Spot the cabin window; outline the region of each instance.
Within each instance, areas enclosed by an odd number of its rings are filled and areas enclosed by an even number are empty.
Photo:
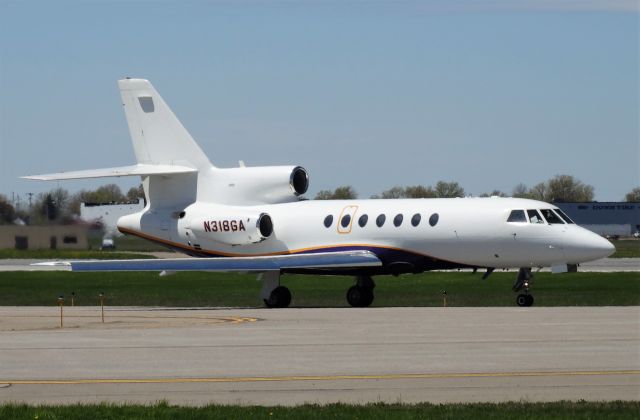
[[[421,215],[418,213],[417,213],[413,215],[411,221],[412,226],[417,227],[419,224],[421,220]]]
[[[550,225],[551,224],[564,224],[564,221],[555,213],[550,209],[542,209],[541,211],[544,217]]]
[[[333,221],[333,216],[331,215],[327,215],[324,220],[324,225],[327,229],[328,228],[332,225]]]
[[[341,220],[341,225],[343,228],[347,228],[349,225],[351,221],[351,215],[347,214],[348,215],[344,215]]]
[[[361,215],[358,221],[359,226],[361,227],[365,227],[368,221],[368,215],[366,214],[362,214],[364,215]]]
[[[530,223],[539,224],[544,223],[544,221],[540,215],[537,210],[530,210],[532,209],[528,210],[527,211]]]
[[[397,214],[394,218],[393,222],[394,226],[398,227],[402,224],[403,220],[403,215],[401,214]]]
[[[508,218],[507,222],[522,222],[526,223],[527,219],[524,210],[512,210]]]
[[[386,216],[384,214],[380,214],[376,219],[376,224],[378,227],[382,227],[384,224],[386,220]]]
[[[432,227],[436,225],[438,223],[439,217],[438,213],[435,213],[431,215],[429,219],[429,223]]]
[[[555,211],[566,223],[570,224],[574,224],[574,223],[562,210],[558,209],[554,209],[554,213]]]

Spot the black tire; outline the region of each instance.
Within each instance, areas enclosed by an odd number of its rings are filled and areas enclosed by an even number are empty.
[[[530,295],[520,294],[519,294],[516,299],[516,302],[519,307],[524,307],[529,306],[531,305],[527,305],[528,301],[529,301],[528,296]]]
[[[291,302],[291,293],[288,288],[283,286],[279,286],[272,291],[269,298],[264,300],[265,305],[270,308],[284,308],[289,306]]]
[[[531,295],[526,295],[526,306],[529,307],[533,306],[534,302],[534,297]]]
[[[348,303],[353,307],[366,307],[370,306],[374,299],[374,297],[372,289],[366,288],[359,286],[353,286],[347,291],[347,295],[346,295]]]

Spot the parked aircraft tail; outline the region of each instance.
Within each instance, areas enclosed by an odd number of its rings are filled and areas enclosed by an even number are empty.
[[[207,157],[148,80],[127,78],[118,81],[120,92],[137,162],[142,164],[187,166],[199,169],[209,169],[212,165]]]

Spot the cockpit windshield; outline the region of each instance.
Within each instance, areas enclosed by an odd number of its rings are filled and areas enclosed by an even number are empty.
[[[562,210],[555,208],[557,209],[553,209],[566,223],[570,224],[574,224],[574,223]]]
[[[540,215],[537,210],[532,209],[528,209],[527,212],[530,222],[536,224],[540,224],[544,223],[544,220]]]
[[[507,222],[521,222],[526,223],[527,219],[524,210],[512,210],[507,220]]]
[[[549,224],[565,224],[565,223],[553,210],[549,209],[541,209],[542,214]]]

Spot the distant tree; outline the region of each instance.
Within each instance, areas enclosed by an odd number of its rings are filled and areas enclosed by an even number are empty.
[[[636,203],[640,202],[640,187],[636,187],[626,194],[625,199],[626,202],[632,202]]]
[[[594,188],[590,185],[585,184],[569,175],[557,175],[547,182],[548,189],[547,194],[547,201],[554,202],[588,202],[593,201],[594,195]]]
[[[93,202],[102,203],[114,203],[121,202],[125,201],[125,197],[122,193],[120,187],[115,184],[107,184],[96,189],[94,193],[95,201]]]
[[[490,193],[484,193],[479,196],[482,197],[490,197],[494,196],[501,197],[506,197],[507,195],[501,191],[497,190],[494,190]]]
[[[514,187],[512,193],[512,197],[519,198],[530,198],[530,195],[528,189],[526,185],[522,183],[520,183]]]
[[[381,197],[381,198],[386,199],[395,199],[405,197],[405,189],[402,187],[396,186],[382,192]]]
[[[537,200],[549,202],[589,202],[594,200],[594,190],[593,186],[584,183],[569,175],[557,175],[545,182],[538,183],[527,192],[528,197]],[[521,188],[525,186],[521,184],[515,188],[519,188],[519,193],[523,193]]]
[[[137,187],[131,187],[128,191],[126,195],[127,200],[131,202],[135,202],[139,199],[145,199],[144,190],[142,185],[141,184]]]
[[[349,186],[342,186],[336,188],[333,192],[328,190],[322,190],[317,193],[315,199],[318,200],[334,200],[353,199],[357,198],[357,194],[353,187]]]
[[[543,182],[537,184],[529,190],[529,198],[536,200],[542,201],[546,201],[547,195],[546,196],[547,190],[547,185]]]
[[[5,196],[0,194],[0,224],[11,224],[15,220],[16,216],[15,208],[13,206],[8,200]]]
[[[456,182],[452,182],[438,181],[435,188],[436,197],[441,198],[447,198],[464,197],[465,193],[463,188]]]
[[[54,200],[53,196],[49,192],[45,197],[41,205],[41,214],[46,217],[47,221],[53,221],[57,218],[58,214],[58,209],[57,204]]]
[[[414,186],[409,186],[404,189],[404,197],[409,198],[436,198],[436,193],[432,187],[430,186],[425,187],[421,185]]]

